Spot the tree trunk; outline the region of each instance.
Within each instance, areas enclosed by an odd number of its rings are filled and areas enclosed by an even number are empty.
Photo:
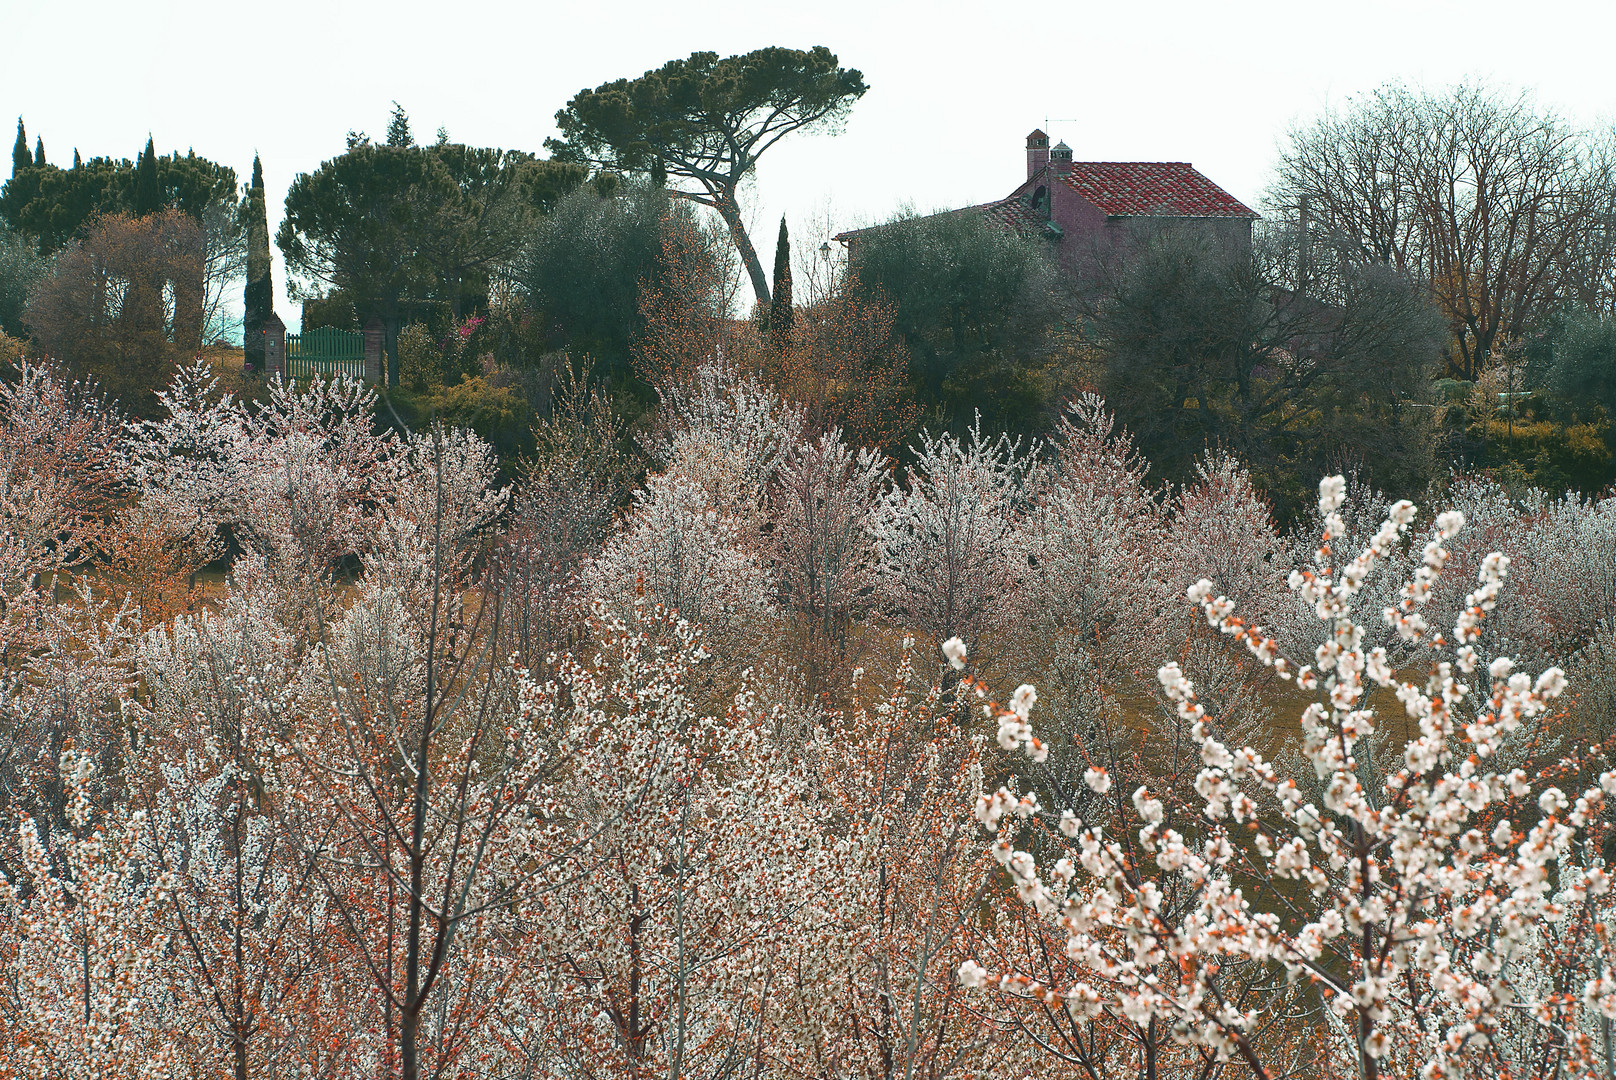
[[[194,354],[201,349],[204,326],[205,284],[201,265],[199,261],[194,268],[190,266],[183,267],[172,283],[174,291],[174,341],[179,348],[188,354]]]
[[[719,194],[717,201],[717,209],[729,230],[734,243],[752,282],[757,303],[766,307],[771,303],[771,294],[767,277],[741,219],[739,206],[732,189]]]
[[[419,1022],[419,1012],[407,1008],[402,1011],[400,1028],[401,1074],[402,1080],[419,1080],[420,1072],[417,1045]]]

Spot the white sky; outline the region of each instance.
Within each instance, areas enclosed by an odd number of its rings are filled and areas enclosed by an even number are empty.
[[[189,149],[232,166],[245,183],[255,150],[263,154],[273,233],[288,182],[341,150],[350,127],[381,135],[395,98],[408,110],[417,138],[428,142],[441,124],[455,141],[541,151],[556,111],[580,88],[644,71],[701,48],[729,54],[769,45],[828,46],[871,85],[841,136],[788,139],[763,159],[752,195],[755,240],[767,264],[781,213],[805,240],[828,215],[836,229],[879,218],[906,202],[927,210],[1002,197],[1024,176],[1023,136],[1037,125],[1071,145],[1078,160],[1187,160],[1239,198],[1256,207],[1286,126],[1393,78],[1437,88],[1468,76],[1535,90],[1541,100],[1580,124],[1606,124],[1616,117],[1616,85],[1610,65],[1616,6],[1611,0],[1337,0],[1175,0],[1171,2],[931,3],[825,0],[802,4],[557,0],[541,3],[309,0],[209,3],[190,0],[0,0],[0,136],[9,147],[14,116],[23,114],[30,139],[43,134],[48,160],[67,166],[74,152],[134,157],[150,130],[160,153]],[[295,324],[277,251],[277,311]]]

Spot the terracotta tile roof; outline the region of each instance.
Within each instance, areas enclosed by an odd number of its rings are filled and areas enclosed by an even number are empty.
[[[1257,214],[1184,162],[1074,162],[1065,182],[1108,216],[1140,216],[1258,218]]]
[[[980,214],[1017,232],[1030,233],[1043,229],[1047,224],[1041,212],[1035,212],[1021,196],[1011,196],[1000,200],[942,212],[925,217],[935,217],[947,215]],[[862,235],[886,227],[886,223],[838,233],[832,239],[845,243]]]
[[[1030,232],[1043,228],[1046,220],[1041,212],[1035,212],[1028,204],[1026,200],[1018,196],[1012,196],[997,201],[966,208],[963,212],[978,212],[1003,225],[1020,232]]]

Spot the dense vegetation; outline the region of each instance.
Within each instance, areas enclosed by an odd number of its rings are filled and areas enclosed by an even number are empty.
[[[415,139],[404,111],[293,182],[277,243],[298,277],[305,327],[383,325],[385,382],[266,379],[214,340],[221,283],[245,284],[249,318],[266,318],[268,234],[261,167],[239,202],[233,173],[191,155],[50,167],[20,129],[0,218],[0,499],[0,962],[0,1077],[135,1077],[961,1077],[1601,1076],[1616,1050],[1609,855],[1616,847],[1616,497],[1611,496],[1616,325],[1584,199],[1535,255],[1542,295],[1497,297],[1523,263],[1466,262],[1462,288],[1429,186],[1386,187],[1352,146],[1393,149],[1399,178],[1530,126],[1530,102],[1385,94],[1294,134],[1277,173],[1274,218],[1246,249],[1154,227],[1081,276],[1061,268],[1048,244],[968,214],[895,215],[840,260],[779,228],[771,279],[731,212],[756,144],[704,181],[680,155],[755,127],[772,78],[798,126],[838,121],[865,86],[821,49],[693,58],[576,97],[556,157]],[[1594,200],[1596,145],[1538,116],[1557,141],[1537,156]],[[1382,197],[1413,208],[1406,233],[1375,234]],[[721,123],[689,100],[741,103]]]

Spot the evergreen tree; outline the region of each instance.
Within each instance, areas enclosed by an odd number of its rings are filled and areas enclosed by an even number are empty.
[[[773,274],[773,285],[768,320],[768,332],[771,345],[782,349],[790,340],[794,317],[790,260],[790,245],[786,219],[782,216],[777,243]]]
[[[42,137],[36,137],[36,147],[34,153],[33,163],[36,167],[43,168],[46,164],[45,154],[42,141]]]
[[[149,134],[147,146],[137,162],[134,192],[134,204],[135,216],[139,217],[154,213],[162,208],[161,192],[158,181],[156,157],[152,138]]]
[[[29,154],[26,142],[26,135],[22,118],[19,115],[16,140],[13,151],[13,179],[33,164]]]
[[[81,167],[82,162],[78,148],[75,147],[73,157],[73,163],[72,168],[77,169]]]
[[[401,148],[408,148],[413,146],[414,142],[407,114],[400,104],[394,100],[392,114],[387,130],[386,145],[390,147]]]
[[[265,357],[263,327],[272,311],[273,299],[265,187],[260,159],[255,156],[252,179],[244,206],[248,241],[247,270],[244,294],[244,334],[245,362],[254,373],[263,373]]]

